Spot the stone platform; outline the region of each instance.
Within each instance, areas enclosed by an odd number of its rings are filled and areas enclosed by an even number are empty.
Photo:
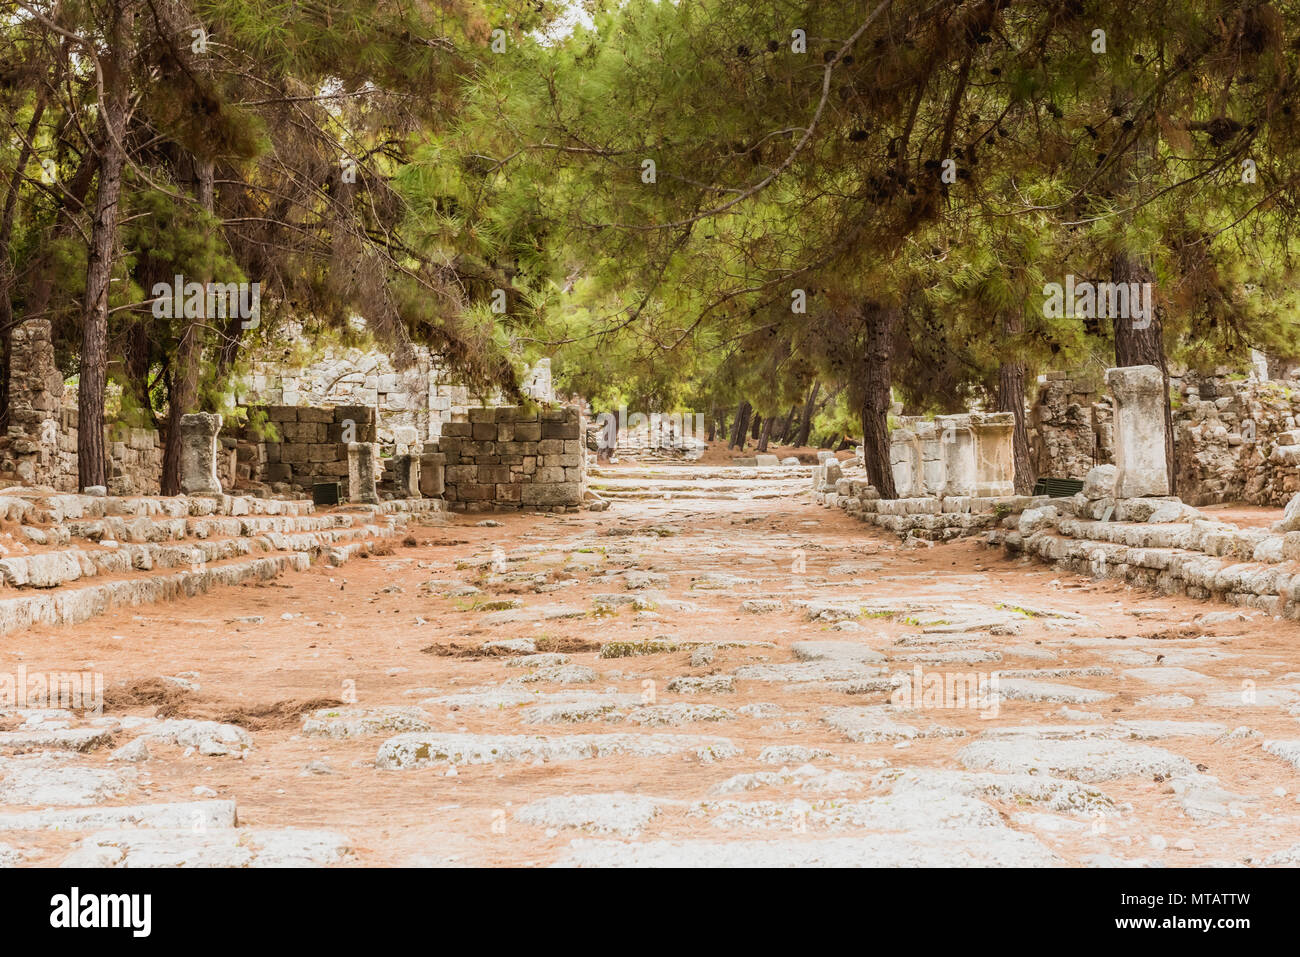
[[[55,625],[80,623],[113,607],[132,606],[198,594],[219,586],[275,577],[287,570],[302,570],[318,560],[340,565],[378,542],[403,534],[408,523],[441,521],[442,503],[435,499],[390,500],[376,505],[355,505],[320,511],[310,502],[233,496],[122,497],[64,494],[19,487],[0,492],[0,635],[39,624]]]

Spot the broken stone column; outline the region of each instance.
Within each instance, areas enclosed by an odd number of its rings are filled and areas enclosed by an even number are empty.
[[[373,442],[350,442],[348,446],[348,471],[349,477],[348,500],[355,503],[378,504],[376,446]]]
[[[971,429],[973,437],[975,465],[975,495],[982,497],[1009,496],[1014,494],[1014,413],[1010,412],[994,413],[972,413],[971,418]]]
[[[1264,382],[1270,381],[1268,356],[1260,350],[1251,348],[1249,353],[1251,366],[1251,378]]]
[[[935,424],[939,432],[939,440],[943,461],[944,479],[938,495],[945,497],[961,497],[974,495],[976,481],[975,452],[970,415],[936,416]]]
[[[1107,369],[1106,382],[1115,403],[1114,424],[1115,462],[1117,470],[1114,498],[1121,499],[1147,496],[1165,496],[1170,494],[1166,457],[1165,382],[1161,372],[1156,366],[1145,365]]]
[[[842,468],[837,459],[830,459],[823,465],[818,467],[816,471],[820,479],[820,483],[814,491],[834,491],[836,484],[842,477]]]
[[[918,497],[922,494],[922,464],[920,447],[916,434],[909,429],[903,428],[891,432],[891,467],[894,479],[896,495],[899,499]]]
[[[31,319],[18,324],[12,331],[10,384],[8,434],[11,440],[8,451],[15,457],[11,467],[23,484],[59,487],[59,465],[60,413],[64,391],[63,378],[56,365],[50,322],[44,319]]]
[[[222,489],[218,476],[218,436],[223,420],[220,414],[194,413],[182,415],[180,421],[181,443],[180,474],[181,493],[188,495],[222,495]]]
[[[421,497],[421,456],[417,454],[402,454],[394,457],[390,462],[389,468],[394,472],[394,487],[399,497],[416,499]]]
[[[443,498],[444,489],[446,453],[438,452],[423,452],[420,456],[420,470],[419,474],[420,488],[423,497],[436,498]]]
[[[921,493],[926,496],[936,496],[940,494],[944,481],[944,462],[941,443],[941,434],[934,421],[918,421],[915,427],[920,449],[921,469]]]
[[[551,369],[551,359],[543,358],[536,363],[525,377],[523,391],[537,402],[550,403],[555,401]]]

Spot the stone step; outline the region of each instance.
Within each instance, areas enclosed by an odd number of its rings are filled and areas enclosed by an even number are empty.
[[[320,531],[291,533],[270,530],[266,534],[200,539],[188,544],[123,543],[112,546],[90,545],[9,558],[0,560],[0,583],[8,589],[47,589],[91,577],[128,574],[132,572],[200,565],[249,555],[255,552],[302,551],[314,554],[343,542],[381,537],[396,523],[388,518],[383,525],[353,523],[353,516],[336,516],[347,521],[345,525],[332,521]]]
[[[676,499],[697,499],[741,501],[748,500],[784,498],[806,493],[806,489],[802,486],[760,488],[752,486],[744,486],[737,488],[714,488],[691,486],[676,488],[646,485],[626,488],[615,488],[597,487],[593,490],[608,500],[661,499],[666,495]]]
[[[34,525],[62,523],[73,520],[103,518],[109,516],[133,517],[144,516],[177,518],[220,515],[231,516],[254,515],[309,515],[316,510],[312,502],[303,500],[264,499],[251,496],[145,496],[135,497],[79,495],[19,487],[0,489],[0,521],[11,521]]]
[[[0,635],[40,625],[60,625],[80,623],[116,607],[130,607],[205,593],[218,585],[235,585],[250,580],[269,580],[288,570],[306,570],[311,563],[307,553],[299,552],[212,564],[200,570],[190,570],[161,575],[142,575],[99,583],[84,587],[66,587],[48,590],[29,596],[0,599]]]
[[[589,480],[588,487],[596,489],[620,490],[645,489],[668,491],[698,489],[702,490],[743,491],[758,488],[785,487],[803,490],[808,487],[806,481],[801,480],[778,482],[765,482],[719,479],[670,479],[636,478],[626,479],[621,478],[600,478]]]
[[[1069,570],[1094,577],[1119,579],[1169,595],[1183,594],[1194,598],[1214,598],[1233,604],[1261,609],[1275,616],[1300,619],[1300,565],[1291,562],[1277,563],[1208,555],[1205,551],[1174,547],[1133,546],[1117,542],[1069,537],[1041,530],[1027,536],[1014,532],[995,532],[990,535],[990,544],[1002,544],[1010,551],[1026,553]]]
[[[618,468],[597,466],[588,468],[588,481],[618,479],[660,481],[680,481],[725,480],[741,482],[768,481],[794,481],[807,482],[811,477],[815,466],[739,467],[698,467],[687,465],[676,466],[668,465],[663,467]]]
[[[187,569],[164,574],[151,574],[139,569],[111,579],[101,574],[97,583],[76,588],[68,579],[60,586],[26,589],[18,597],[0,598],[0,635],[42,624],[55,625],[79,623],[115,607],[134,606],[203,594],[215,587],[274,578],[288,570],[305,571],[313,561],[326,561],[336,566],[345,563],[373,541],[394,537],[405,532],[405,521],[390,519],[384,524],[362,524],[315,533],[295,534],[272,533],[254,538],[229,540],[269,553],[259,557],[234,557],[189,564]],[[203,547],[221,544],[217,542],[203,542]]]

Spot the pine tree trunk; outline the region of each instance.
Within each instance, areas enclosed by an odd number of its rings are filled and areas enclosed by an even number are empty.
[[[799,432],[793,444],[797,447],[806,447],[808,443],[817,397],[821,387],[819,382],[814,382],[804,406]]]
[[[761,425],[763,420],[763,416],[755,414],[752,419],[750,431],[750,438],[756,440],[759,438]]]
[[[757,451],[761,453],[766,453],[768,449],[768,445],[773,427],[774,419],[769,416],[764,420],[758,441]]]
[[[123,167],[130,78],[130,41],[135,13],[128,3],[116,8],[109,38],[109,55],[102,57],[105,79],[105,100],[101,118],[104,140],[100,156],[96,202],[92,223],[83,312],[79,386],[78,473],[79,488],[108,485],[104,435],[107,370],[108,307],[113,260],[117,244]]]
[[[797,410],[797,406],[792,406],[784,423],[779,433],[773,436],[778,445],[785,445],[789,437],[792,428],[795,415]]]
[[[205,326],[209,317],[202,316],[185,323],[176,356],[175,372],[170,381],[167,419],[161,480],[162,495],[172,496],[181,494],[181,416],[198,411],[198,394]],[[211,160],[193,159],[194,188],[198,202],[208,213],[212,213],[215,205],[213,164]],[[203,277],[204,281],[211,281],[215,278],[210,274]]]
[[[862,389],[863,400],[861,410],[865,467],[870,481],[884,499],[896,499],[896,490],[892,473],[888,416],[892,404],[891,383],[894,331],[900,316],[900,311],[893,307],[877,308],[868,306],[873,311],[869,318],[866,364]]]
[[[746,401],[742,401],[738,409],[737,418],[729,445],[730,448],[738,448],[743,450],[748,430],[749,422],[753,407]]]
[[[1037,477],[1034,473],[1026,419],[1025,400],[1025,383],[1026,369],[1023,362],[1009,360],[1000,363],[997,408],[1001,412],[1012,412],[1014,416],[1013,449],[1014,473],[1014,485],[1016,493],[1022,495],[1031,495]],[[1019,316],[1008,313],[1003,315],[1002,328],[1005,338],[1010,339],[1022,331],[1022,323]]]
[[[10,394],[12,347],[12,332],[16,323],[13,311],[14,279],[11,246],[16,209],[24,171],[31,158],[42,118],[47,106],[48,89],[43,86],[37,96],[24,140],[12,172],[5,197],[3,213],[0,217],[0,436],[7,434],[10,415]],[[70,40],[63,39],[61,52],[66,53]]]
[[[1166,463],[1170,494],[1177,494],[1173,434],[1172,410],[1169,392],[1169,376],[1163,340],[1163,328],[1161,308],[1153,308],[1153,315],[1145,318],[1141,329],[1133,319],[1117,318],[1113,320],[1116,364],[1120,367],[1142,365],[1153,365],[1161,371],[1164,383],[1163,403],[1166,426]],[[1141,283],[1154,281],[1154,275],[1147,265],[1134,256],[1119,254],[1112,259],[1111,280],[1116,283]]]

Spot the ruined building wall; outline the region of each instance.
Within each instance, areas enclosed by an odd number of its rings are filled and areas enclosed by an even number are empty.
[[[1030,411],[1031,448],[1036,474],[1047,477],[1081,477],[1095,465],[1113,463],[1113,408],[1098,378],[1087,373],[1048,372],[1040,384],[1037,399]]]
[[[1175,457],[1179,495],[1190,505],[1235,502],[1283,507],[1300,489],[1300,380],[1291,379],[1280,382],[1217,376],[1185,378],[1179,385],[1183,400],[1175,413]]]
[[[0,440],[0,472],[25,485],[46,486],[65,492],[78,490],[78,414],[74,395],[65,390],[63,377],[55,362],[50,326],[46,320],[29,320],[18,325],[13,332],[13,354],[24,359],[11,365],[9,433]],[[140,494],[157,491],[161,477],[162,451],[157,431],[109,423],[105,429],[105,447],[108,458],[108,493],[116,495]]]
[[[237,402],[265,415],[272,429],[239,428],[232,419],[219,438],[215,468],[223,488],[233,490],[242,483],[266,483],[275,493],[303,493],[317,482],[348,480],[348,442],[372,443],[383,462],[421,455],[425,442],[436,442],[449,422],[468,423],[469,410],[479,404],[466,387],[451,383],[428,350],[417,347],[417,366],[398,374],[386,354],[355,349],[326,349],[323,357],[302,368],[288,367],[268,354],[255,361],[250,381],[237,386]],[[75,396],[67,390],[57,365],[48,321],[28,320],[13,331],[13,354],[24,359],[12,365],[9,427],[0,440],[0,481],[76,492],[78,421]],[[108,457],[108,493],[116,495],[157,494],[161,483],[163,445],[156,430],[108,424],[104,443]],[[541,360],[525,375],[524,391],[539,402],[554,403],[549,360]],[[489,405],[500,403],[500,396],[490,396]]]
[[[1300,489],[1300,379],[1291,368],[1292,378],[1271,381],[1221,368],[1210,375],[1183,371],[1170,376],[1173,407],[1176,482],[1179,496],[1190,505],[1203,505],[1234,502],[1281,507]],[[1085,374],[1054,372],[1046,375],[1031,413],[1032,441],[1036,468],[1041,476],[1082,478],[1093,464],[1113,464],[1113,406],[1102,385]]]
[[[468,409],[468,422],[446,424],[441,440],[429,449],[444,465],[443,493],[449,510],[482,511],[494,508],[518,508],[560,510],[578,507],[583,501],[586,457],[582,445],[583,419],[578,408],[539,409],[505,406]]]
[[[246,473],[241,467],[241,474],[249,480],[299,492],[308,491],[314,483],[347,482],[349,468],[347,448],[349,442],[377,442],[376,411],[373,407],[359,405],[322,408],[287,406],[267,406],[249,410],[254,413],[264,413],[269,426],[264,435],[246,427],[240,435],[240,442],[248,448],[241,455],[241,465],[248,463]]]

